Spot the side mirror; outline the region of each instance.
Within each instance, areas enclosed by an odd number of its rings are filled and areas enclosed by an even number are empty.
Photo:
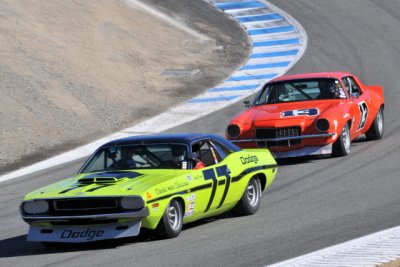
[[[247,100],[243,101],[243,102],[245,106],[246,107],[250,107],[251,105],[249,100]]]

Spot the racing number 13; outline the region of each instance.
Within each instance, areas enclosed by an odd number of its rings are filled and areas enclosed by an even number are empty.
[[[226,179],[225,184],[225,188],[220,202],[217,208],[220,208],[223,204],[230,186],[231,181],[231,177],[230,177],[227,165],[225,165],[215,168],[217,175],[218,176],[216,176],[214,169],[214,168],[206,170],[203,171],[204,179],[207,180],[212,180],[212,189],[209,201],[205,210],[206,213],[210,208],[214,199],[217,187],[218,187],[219,182],[217,179],[217,177],[225,177]]]

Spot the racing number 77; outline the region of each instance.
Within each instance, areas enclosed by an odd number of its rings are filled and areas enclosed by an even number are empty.
[[[209,169],[203,171],[204,179],[207,180],[212,180],[212,189],[209,201],[206,208],[204,212],[207,212],[210,208],[213,202],[215,195],[219,182],[216,176],[221,177],[225,177],[226,179],[225,183],[225,188],[220,202],[217,208],[220,208],[223,204],[224,202],[230,186],[231,180],[231,179],[227,165],[221,165],[223,166],[216,167],[214,172],[214,168]]]

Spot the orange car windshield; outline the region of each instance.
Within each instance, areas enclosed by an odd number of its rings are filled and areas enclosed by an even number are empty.
[[[317,79],[311,79],[293,80],[277,82],[266,85],[256,99],[254,104],[257,105],[269,104],[285,102],[308,101],[313,100],[347,98],[347,97],[339,81],[335,79],[321,78]]]

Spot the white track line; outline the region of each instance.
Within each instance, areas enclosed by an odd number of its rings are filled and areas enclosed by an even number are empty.
[[[275,20],[249,24],[249,30],[265,29],[270,27],[274,28],[278,25],[289,25],[294,27],[295,29],[289,32],[277,33],[272,33],[250,36],[252,40],[257,41],[286,40],[292,38],[298,38],[300,43],[291,45],[277,44],[269,46],[258,47],[254,50],[260,52],[267,52],[286,51],[294,49],[298,50],[298,54],[290,58],[290,64],[283,68],[277,68],[257,70],[246,70],[233,72],[233,74],[241,78],[234,81],[228,79],[223,83],[217,87],[238,86],[259,84],[259,87],[249,90],[238,90],[217,92],[210,90],[198,96],[187,102],[172,108],[166,112],[148,120],[126,129],[54,157],[48,159],[0,176],[0,182],[6,181],[65,163],[88,156],[96,149],[103,144],[109,141],[119,138],[136,135],[158,133],[209,114],[241,100],[257,91],[262,84],[270,80],[272,78],[264,78],[265,75],[270,76],[271,72],[278,75],[282,75],[286,72],[300,59],[304,52],[307,44],[307,37],[305,32],[301,25],[283,11],[264,0],[259,0],[264,6],[261,8],[249,8],[237,9],[229,13],[233,16],[239,13],[241,17],[277,13],[286,18],[278,22]],[[135,7],[140,8],[190,34],[204,40],[204,36],[182,24],[177,22],[170,17],[151,7],[145,4],[141,1],[133,0],[125,0]],[[258,64],[274,62],[266,58],[265,61],[256,60]],[[225,1],[208,1],[215,6]],[[239,4],[249,1],[243,0],[233,0],[234,3]],[[260,76],[257,80],[254,75],[255,75]]]
[[[271,265],[268,267],[310,267],[341,266],[346,267],[365,266],[363,267],[374,266],[391,261],[400,257],[400,227],[395,227],[359,238],[337,245],[333,246],[311,253]]]

